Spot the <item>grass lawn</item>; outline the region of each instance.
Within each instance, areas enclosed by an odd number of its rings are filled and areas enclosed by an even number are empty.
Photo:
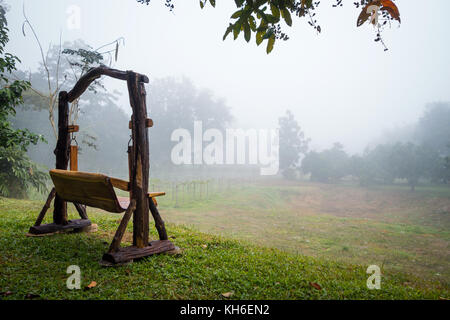
[[[17,200],[0,198],[0,292],[11,292],[7,295],[0,295],[0,299],[23,299],[28,294],[38,295],[40,299],[225,299],[221,293],[233,292],[231,299],[429,299],[448,298],[448,287],[439,281],[417,277],[413,274],[382,267],[381,290],[368,290],[366,286],[368,264],[361,265],[302,255],[292,251],[251,244],[255,237],[237,237],[245,240],[240,241],[211,234],[203,233],[191,227],[168,223],[168,233],[173,237],[172,241],[184,250],[181,256],[160,255],[147,258],[129,265],[113,268],[103,268],[97,263],[107,248],[120,219],[120,215],[109,214],[98,210],[89,210],[91,220],[100,226],[97,233],[63,234],[39,238],[29,238],[24,236],[41,208],[42,202]],[[67,269],[71,265],[77,265],[81,268],[83,288],[93,281],[97,281],[97,286],[89,290],[70,290],[66,289]],[[257,210],[272,212],[267,221],[279,221],[276,209],[264,207],[266,203],[260,203],[247,216],[252,222]],[[188,219],[203,207],[211,209],[216,205],[209,203],[179,210],[186,213]],[[162,215],[174,221],[176,209],[161,203]],[[131,241],[131,224],[124,238],[126,243]],[[246,201],[243,195],[228,210]],[[223,225],[224,218],[219,215],[214,225]],[[264,231],[263,225],[259,227],[263,237],[273,230]],[[282,222],[280,232],[291,223]],[[276,206],[278,194],[270,199]],[[321,290],[314,288],[311,283],[319,283]],[[236,227],[234,231],[243,235],[242,230]],[[204,210],[206,217],[213,211]],[[151,237],[156,238],[156,233],[153,229]],[[51,222],[49,215],[44,222]],[[229,219],[237,217],[237,212]],[[71,217],[76,217],[72,210]]]
[[[206,200],[186,202],[181,206],[176,207],[169,197],[159,200],[164,208],[165,217],[169,222],[187,225],[196,230],[215,234],[235,239],[244,239],[260,245],[274,247],[286,251],[344,263],[348,262],[356,264],[382,266],[384,270],[403,272],[438,283],[447,288],[450,284],[450,187],[420,187],[414,192],[410,192],[408,187],[396,186],[387,186],[366,188],[350,185],[334,185],[278,181],[267,183],[242,185]]]

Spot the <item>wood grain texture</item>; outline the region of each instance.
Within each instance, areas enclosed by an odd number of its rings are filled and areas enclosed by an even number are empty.
[[[111,184],[112,184],[114,188],[117,188],[124,191],[130,191],[130,183],[127,181],[126,181],[119,179],[110,177]]]
[[[69,125],[68,128],[68,132],[71,133],[75,133],[79,132],[79,126],[77,125]]]
[[[133,216],[133,245],[139,248],[143,248],[147,246],[148,242],[149,226],[149,209],[147,197],[148,191],[149,169],[149,147],[148,134],[145,121],[147,118],[146,95],[144,84],[140,80],[140,75],[128,70],[127,75],[127,81],[130,103],[132,110],[132,138],[133,144],[131,158],[131,174],[130,187],[132,199],[136,200],[136,209]]]
[[[154,123],[152,119],[146,119],[146,127],[149,128],[153,127]],[[130,120],[129,124],[129,128],[131,131],[132,127],[132,123]]]
[[[70,146],[70,170],[73,171],[78,171],[78,146]]]
[[[72,102],[78,98],[86,91],[90,84],[99,78],[104,75],[121,80],[128,81],[128,72],[122,71],[110,68],[105,66],[100,67],[92,68],[85,74],[80,78],[73,88],[68,94],[68,101]],[[149,80],[147,76],[139,74],[132,72],[137,75],[139,81],[145,83],[149,83]]]
[[[121,248],[116,252],[111,253],[107,253],[103,255],[103,260],[111,263],[116,264],[123,263],[131,261],[135,259],[141,258],[174,250],[175,248],[174,244],[167,240],[163,241],[154,241],[150,242],[146,247],[140,248],[133,246]]]
[[[120,213],[126,210],[121,207],[109,177],[101,174],[60,170],[53,169],[55,170],[50,170],[50,175],[56,189],[58,196],[63,200],[88,206],[102,209],[112,213]]]

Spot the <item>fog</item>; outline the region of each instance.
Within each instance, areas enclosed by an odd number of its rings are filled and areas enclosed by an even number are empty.
[[[359,11],[350,0],[344,1],[344,8],[332,8],[332,1],[322,1],[316,17],[323,31],[319,34],[304,19],[294,18],[292,29],[281,23],[290,40],[277,40],[271,54],[266,54],[266,41],[258,48],[254,33],[249,44],[242,35],[236,40],[221,40],[235,9],[234,0],[218,1],[216,8],[199,6],[199,0],[173,0],[174,11],[167,9],[165,0],[152,0],[149,6],[131,0],[0,0],[1,50],[7,33],[10,41],[0,55],[3,66],[9,52],[22,59],[13,73],[1,69],[2,95],[0,162],[0,227],[7,256],[3,289],[16,293],[35,292],[46,298],[102,297],[104,293],[115,292],[110,298],[222,298],[233,290],[233,298],[344,299],[447,299],[450,280],[449,230],[450,226],[450,48],[448,39],[450,0],[396,0],[402,19],[401,26],[395,21],[381,33],[388,50],[375,40],[377,31],[368,23],[356,28]],[[21,288],[43,278],[25,271],[30,260],[45,263],[45,268],[33,268],[47,275],[61,274],[61,259],[90,259],[102,250],[120,221],[114,242],[148,243],[148,239],[138,239],[125,229],[132,213],[134,229],[143,236],[144,211],[148,201],[160,235],[151,226],[150,238],[173,241],[178,259],[146,260],[129,275],[111,280],[86,270],[101,285],[90,292],[68,296],[65,286]],[[84,74],[102,65],[147,75],[146,94],[148,138],[143,133],[142,91],[129,81],[132,100],[140,102],[129,128],[131,112],[127,82],[105,77],[94,80],[80,98],[69,92],[69,127],[57,117],[67,111],[67,104],[57,102],[58,92],[70,91]],[[100,231],[99,236],[65,235],[32,240],[21,236],[35,222],[29,233],[69,229],[78,213],[87,224],[84,206]],[[389,284],[380,291],[364,291],[372,266],[389,279]],[[10,80],[30,80],[31,86],[16,94]],[[52,258],[55,237],[67,251]],[[131,203],[121,220],[102,211],[118,212],[125,208]],[[10,4],[6,14],[10,31],[4,31],[4,3]],[[46,61],[44,69],[40,49],[32,30],[38,35]],[[88,266],[87,260],[66,261],[68,265]],[[56,195],[53,213],[44,214]],[[280,249],[276,251],[255,251],[259,246]],[[147,169],[147,140],[149,144],[149,175],[141,169]],[[111,245],[110,254],[116,254],[124,251]],[[24,24],[24,9],[32,27]],[[11,108],[18,94],[24,99]],[[38,249],[45,242],[52,250]],[[165,273],[152,273],[156,265]]]
[[[448,1],[430,1],[425,4],[417,0],[398,0],[402,21],[401,27],[396,23],[384,33],[384,39],[390,51],[384,52],[382,46],[374,41],[374,30],[371,26],[356,27],[357,10],[350,1],[341,8],[333,8],[325,2],[321,4],[318,19],[323,31],[319,35],[301,19],[294,19],[293,28],[285,28],[290,38],[287,42],[278,41],[272,53],[267,55],[264,48],[255,46],[254,37],[248,45],[242,36],[234,42],[231,37],[222,42],[222,37],[234,8],[234,1],[218,1],[215,9],[208,6],[201,10],[197,1],[175,1],[175,10],[171,12],[159,1],[153,1],[149,6],[141,5],[132,0],[99,0],[93,1],[29,0],[23,2],[28,16],[39,36],[45,50],[51,44],[58,44],[60,35],[63,41],[83,40],[95,48],[121,37],[125,38],[125,46],[121,46],[118,59],[112,66],[117,69],[132,70],[149,75],[151,80],[167,77],[189,77],[197,88],[209,88],[217,98],[224,98],[236,121],[233,126],[243,128],[276,128],[279,117],[288,109],[292,111],[307,137],[311,138],[311,149],[329,148],[336,141],[341,142],[349,153],[360,152],[371,142],[379,138],[383,131],[416,122],[428,102],[450,100],[448,81],[450,73],[448,34],[450,23],[447,16],[450,6]],[[21,70],[35,70],[40,60],[39,50],[28,28],[26,38],[22,34],[22,1],[15,0],[6,2],[11,6],[8,16],[11,31],[9,49],[22,59]],[[81,25],[78,31],[67,27],[68,9],[72,4],[81,8]],[[107,79],[106,86],[110,91],[117,89],[123,93],[119,103],[126,112],[130,113],[125,84]]]

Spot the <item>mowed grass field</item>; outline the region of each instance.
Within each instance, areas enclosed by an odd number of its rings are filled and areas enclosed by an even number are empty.
[[[242,239],[262,245],[323,259],[367,265],[377,265],[386,270],[395,270],[411,274],[418,277],[438,282],[447,287],[450,283],[450,187],[419,187],[412,193],[407,186],[383,186],[367,188],[351,185],[318,184],[306,182],[288,182],[280,180],[256,184],[236,185],[228,191],[210,196],[208,200],[186,202],[176,207],[169,198],[160,200],[165,219],[172,223],[188,225],[195,229],[236,239]]]
[[[122,216],[93,209],[88,210],[91,220],[100,227],[96,233],[60,234],[47,237],[25,237],[42,206],[42,201],[28,201],[0,198],[0,299],[25,299],[29,296],[36,299],[449,299],[449,188],[420,188],[414,193],[400,187],[364,189],[352,186],[271,181],[254,184],[238,184],[225,191],[211,194],[208,199],[185,201],[176,207],[170,196],[159,199],[160,208],[172,241],[183,250],[181,255],[161,255],[149,257],[131,264],[114,268],[102,268],[98,262],[108,247]],[[82,288],[94,281],[98,284],[93,289],[71,290],[66,288],[67,268],[70,264],[80,266],[82,273]],[[368,290],[366,268],[374,263],[382,269],[381,290]],[[132,226],[130,222],[123,241],[129,245],[132,239]],[[70,218],[78,218],[74,210],[70,205]],[[51,211],[43,222],[51,223]],[[152,227],[151,238],[157,239],[156,231]],[[222,293],[232,293],[230,298],[224,297]]]

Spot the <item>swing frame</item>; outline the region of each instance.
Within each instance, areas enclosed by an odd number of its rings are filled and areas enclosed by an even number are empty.
[[[168,239],[164,223],[158,211],[156,202],[148,192],[149,176],[149,151],[148,128],[153,125],[153,121],[147,118],[146,96],[145,85],[149,80],[147,76],[131,71],[122,71],[102,66],[90,70],[80,78],[71,91],[60,91],[58,106],[58,140],[54,153],[56,157],[56,169],[67,171],[69,160],[73,159],[75,164],[71,164],[71,170],[77,171],[77,154],[72,150],[70,134],[79,131],[79,126],[69,126],[69,104],[79,98],[88,88],[92,82],[103,76],[107,76],[127,82],[129,96],[132,115],[130,124],[132,145],[128,147],[129,159],[129,172],[130,180],[128,184],[130,195],[129,204],[121,221],[107,253],[103,254],[102,263],[121,264],[154,254],[175,250],[175,246]],[[67,203],[53,187],[34,225],[29,230],[29,235],[46,235],[69,230],[82,231],[88,229],[92,224],[88,217],[85,204],[73,203],[81,219],[73,220],[68,220]],[[133,246],[120,248],[120,244],[131,215],[133,215]],[[149,242],[149,213],[151,211],[160,240]],[[53,223],[42,225],[41,224],[54,198]]]

